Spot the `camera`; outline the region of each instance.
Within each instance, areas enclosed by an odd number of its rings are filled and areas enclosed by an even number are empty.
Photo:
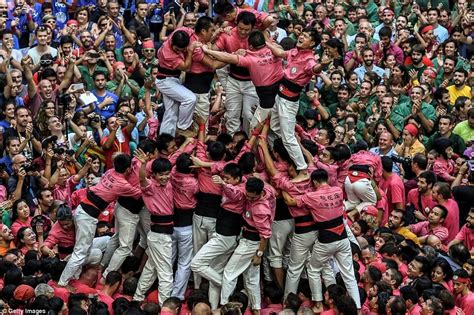
[[[71,156],[73,156],[75,153],[75,151],[71,149],[67,149],[69,150],[65,150],[66,155]]]
[[[100,117],[96,115],[97,116],[94,116],[91,120],[96,123],[101,122],[101,121]]]
[[[39,165],[36,163],[27,163],[25,164],[24,164],[22,168],[23,168],[24,171],[28,173],[29,172],[35,172],[39,170]]]
[[[53,152],[56,154],[61,155],[65,153],[65,149],[62,147],[55,147],[54,149],[53,147]]]
[[[409,157],[391,156],[390,159],[394,162],[403,164],[410,165],[412,161],[412,159],[413,158]]]

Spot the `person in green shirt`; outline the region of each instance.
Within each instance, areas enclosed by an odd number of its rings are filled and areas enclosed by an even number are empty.
[[[438,127],[439,130],[432,135],[428,140],[426,147],[427,151],[433,150],[435,140],[441,137],[449,138],[451,140],[452,144],[453,151],[457,154],[461,155],[465,152],[466,146],[464,140],[458,135],[453,133],[454,125],[454,120],[452,116],[448,115],[444,115],[439,118]]]
[[[81,74],[83,80],[86,84],[86,89],[84,90],[91,91],[95,89],[93,77],[94,72],[100,72],[104,73],[107,78],[109,75],[107,68],[99,66],[98,63],[100,56],[95,50],[90,50],[82,57],[84,65],[79,65],[78,68]]]
[[[412,64],[406,67],[408,71],[410,74],[410,70],[415,70],[418,81],[420,81],[421,77],[422,74],[427,67],[423,61],[423,59],[426,54],[426,50],[419,44],[413,46],[413,48],[411,52],[411,56]]]
[[[125,67],[124,63],[120,62],[116,62],[114,65],[114,78],[106,83],[106,89],[111,92],[119,96],[119,99],[130,99],[131,97],[138,96],[140,88],[137,82],[132,79],[128,78]]]
[[[334,7],[334,15],[332,19],[331,20],[331,25],[334,25],[335,20],[340,19],[344,20],[346,27],[346,34],[350,36],[354,36],[357,32],[356,28],[352,22],[346,17],[346,11],[343,5],[339,4]]]

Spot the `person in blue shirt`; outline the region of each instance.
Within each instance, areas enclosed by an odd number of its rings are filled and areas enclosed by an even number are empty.
[[[102,72],[95,72],[93,75],[95,90],[91,92],[96,96],[97,100],[98,100],[94,111],[101,116],[103,121],[105,121],[114,114],[116,110],[115,110],[118,103],[118,99],[117,95],[111,92],[106,90],[106,86],[107,80],[106,75]]]
[[[8,12],[8,18],[12,20],[11,24],[12,28],[14,25],[16,29],[16,34],[19,38],[19,44],[20,48],[24,48],[29,46],[29,37],[30,33],[34,31],[35,25],[32,14],[33,10],[24,2],[21,0],[16,0],[14,9]]]
[[[12,160],[14,156],[20,153],[20,141],[18,137],[10,137],[5,140],[5,145],[6,155],[1,158],[0,159],[0,164],[4,164],[5,166],[5,170],[10,176],[13,172],[12,165]]]
[[[68,10],[69,8],[72,4],[72,0],[58,0],[52,2],[53,4],[53,14],[56,18],[56,25],[60,30],[64,27],[66,23],[69,19]]]

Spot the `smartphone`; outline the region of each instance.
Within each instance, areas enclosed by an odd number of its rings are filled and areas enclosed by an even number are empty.
[[[75,91],[84,89],[84,85],[83,83],[79,83],[77,84],[72,84],[71,86],[74,91],[75,89]]]
[[[348,120],[347,125],[348,130],[353,130],[354,128],[354,123],[353,121],[349,121]]]

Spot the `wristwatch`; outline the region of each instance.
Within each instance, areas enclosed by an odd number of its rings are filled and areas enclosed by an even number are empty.
[[[263,251],[257,250],[256,255],[258,257],[262,257],[264,253]]]

